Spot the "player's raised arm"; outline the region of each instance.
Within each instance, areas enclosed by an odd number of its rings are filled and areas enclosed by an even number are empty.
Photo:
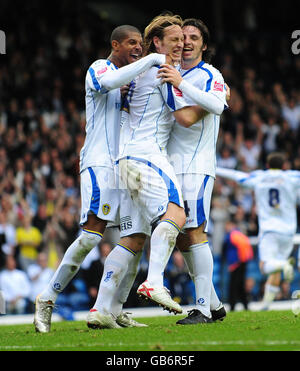
[[[165,62],[166,55],[156,53],[152,53],[144,57],[137,61],[125,66],[115,70],[110,70],[105,73],[99,79],[102,86],[109,90],[115,89],[127,84],[137,76],[147,70],[154,65],[159,65]]]
[[[254,175],[250,173],[251,174],[248,174],[244,172],[232,169],[217,167],[216,170],[216,175],[234,181],[240,185],[247,187],[251,187],[254,180]]]

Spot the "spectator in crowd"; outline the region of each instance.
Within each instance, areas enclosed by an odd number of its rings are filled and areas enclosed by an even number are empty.
[[[63,256],[64,249],[65,249],[64,245],[64,241],[66,238],[66,233],[60,225],[56,217],[54,217],[47,222],[45,230],[43,236],[43,247],[42,251],[47,255],[48,261],[48,267],[52,269],[52,270],[56,270]]]
[[[2,291],[6,304],[6,314],[22,314],[26,312],[26,310],[30,293],[30,283],[28,278],[25,272],[16,268],[16,259],[11,255],[6,256],[6,262],[5,269],[0,272],[0,290]]]
[[[41,233],[44,233],[45,230],[47,225],[48,220],[45,203],[40,203],[38,207],[37,213],[33,218],[32,222],[33,226],[34,226],[39,229]]]
[[[90,263],[89,267],[82,269],[83,273],[83,277],[85,281],[90,299],[90,307],[93,306],[97,297],[99,287],[103,272],[104,264],[107,255],[111,252],[112,248],[112,244],[108,241],[102,240],[98,247],[99,254],[97,258]]]
[[[218,155],[217,163],[219,167],[232,168],[236,168],[237,164],[237,160],[231,148],[225,145],[221,148],[220,155],[219,157]]]
[[[14,255],[15,251],[16,241],[16,230],[14,225],[10,223],[7,222],[6,214],[1,210],[0,211],[0,270],[5,266],[6,256],[9,255]]]
[[[165,285],[169,288],[172,297],[182,305],[187,305],[195,303],[195,293],[194,295],[195,288],[193,282],[192,282],[186,266],[184,260],[183,256],[181,252],[177,250],[175,250],[172,255],[169,263],[166,270],[165,275]]]
[[[230,273],[229,290],[229,300],[230,310],[234,312],[236,304],[240,301],[243,305],[246,311],[248,308],[248,299],[246,289],[246,272],[247,262],[253,258],[253,251],[247,236],[238,229],[234,218],[232,218],[226,222],[226,233],[224,243],[224,253],[228,265],[228,269]]]
[[[31,288],[29,296],[30,304],[30,311],[33,312],[34,310],[34,303],[37,296],[44,288],[47,284],[51,278],[54,272],[55,271],[48,267],[48,258],[46,254],[41,252],[39,253],[37,258],[36,263],[29,265],[27,272],[28,276],[30,280],[30,284]]]
[[[32,225],[32,218],[29,212],[24,214],[22,220],[22,225],[16,228],[16,241],[19,248],[19,263],[21,267],[24,271],[27,271],[28,266],[36,261],[42,240],[42,236],[40,230]]]

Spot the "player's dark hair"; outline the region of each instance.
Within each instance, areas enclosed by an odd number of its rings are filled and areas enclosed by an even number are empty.
[[[206,26],[204,22],[199,19],[193,18],[188,18],[183,21],[183,26],[181,27],[189,26],[193,26],[199,29],[203,39],[203,44],[206,45],[206,49],[207,50],[203,51],[202,58],[205,62],[210,63],[212,58],[215,54],[215,50],[214,49],[210,44],[210,33],[207,26]]]
[[[116,27],[112,32],[110,39],[110,43],[111,42],[114,40],[118,41],[120,43],[127,37],[129,32],[131,32],[140,33],[139,29],[134,26],[130,25],[123,25]]]
[[[267,164],[269,168],[274,169],[282,169],[285,161],[285,157],[284,154],[277,152],[272,152],[274,153],[270,153],[267,157]]]

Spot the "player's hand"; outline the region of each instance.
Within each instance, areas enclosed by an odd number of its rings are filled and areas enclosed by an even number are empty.
[[[225,83],[226,93],[226,101],[228,102],[230,99],[230,90],[229,86]]]
[[[129,83],[128,85],[124,85],[120,87],[121,97],[123,97],[123,98],[128,94],[129,88]]]
[[[172,66],[171,66],[167,64],[163,64],[159,70],[158,71],[157,77],[160,78],[161,78],[162,82],[167,82],[171,83],[174,87],[178,88],[182,80],[182,78],[178,70]]]

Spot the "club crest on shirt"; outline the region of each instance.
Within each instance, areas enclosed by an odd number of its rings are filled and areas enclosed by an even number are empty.
[[[102,207],[102,211],[104,215],[108,215],[111,209],[110,205],[108,204],[104,204]]]

